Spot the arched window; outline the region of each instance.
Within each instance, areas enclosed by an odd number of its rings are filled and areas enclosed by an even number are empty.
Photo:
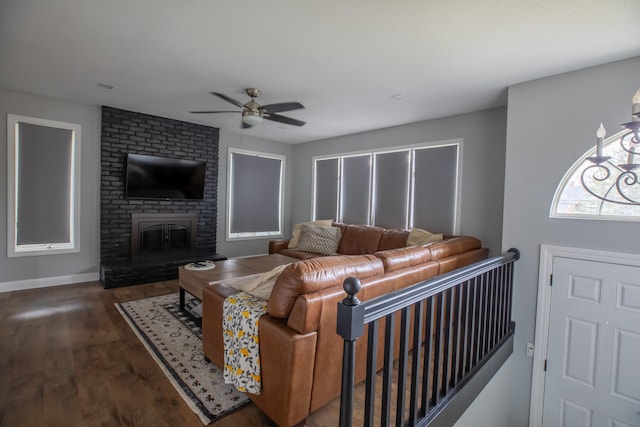
[[[640,184],[635,173],[640,173],[640,166],[627,172],[624,166],[633,163],[638,163],[640,156],[630,156],[628,152],[623,149],[622,144],[629,148],[631,136],[628,130],[624,130],[605,140],[603,144],[602,157],[610,157],[599,165],[588,159],[597,155],[595,146],[588,151],[576,161],[563,177],[556,190],[551,208],[550,217],[555,218],[568,218],[640,221]],[[605,201],[591,194],[585,188],[589,189]],[[611,172],[607,174],[605,167]],[[635,204],[629,200],[636,200]]]

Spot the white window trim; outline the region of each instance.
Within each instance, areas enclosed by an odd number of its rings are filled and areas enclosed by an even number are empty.
[[[15,257],[49,255],[68,253],[76,253],[80,251],[80,188],[81,183],[80,168],[80,157],[81,125],[12,114],[7,114],[7,145],[8,149],[7,164],[7,181],[8,185],[7,202],[7,258]],[[18,123],[26,123],[41,126],[68,130],[72,131],[72,154],[71,165],[72,177],[71,181],[70,214],[70,237],[69,242],[56,242],[39,244],[17,245],[17,224],[18,152],[17,146],[18,142]]]
[[[454,186],[455,192],[454,221],[453,219],[454,234],[459,234],[460,226],[462,172],[463,168],[463,139],[453,139],[390,147],[385,147],[374,150],[364,150],[325,155],[321,155],[312,157],[312,184],[310,218],[316,220],[315,216],[316,208],[316,167],[317,161],[321,160],[338,159],[338,194],[337,209],[335,221],[339,223],[342,219],[341,214],[341,203],[340,203],[342,183],[342,159],[348,157],[371,155],[374,163],[375,154],[389,153],[410,150],[410,167],[409,204],[408,221],[407,228],[410,229],[414,227],[414,199],[413,194],[415,186],[415,162],[414,150],[452,146],[457,146],[457,160],[456,181]],[[374,216],[373,212],[370,212],[370,221],[373,221]],[[370,200],[370,210],[373,210],[373,204]],[[371,185],[374,185],[372,175]]]
[[[285,185],[286,157],[287,156],[229,147],[227,161],[227,184],[226,237],[225,241],[232,241],[251,240],[268,238],[283,237],[283,221]],[[232,154],[238,154],[281,160],[279,199],[278,226],[279,230],[275,230],[262,232],[254,232],[232,233],[230,229],[231,225],[232,209],[231,196],[233,191],[232,174]]]

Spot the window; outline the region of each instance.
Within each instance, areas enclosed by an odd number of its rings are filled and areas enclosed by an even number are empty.
[[[8,161],[8,257],[79,252],[80,167],[80,125],[8,114]]]
[[[455,235],[458,228],[459,182],[461,141],[424,145],[371,152],[314,158],[313,199],[312,213],[313,219],[335,219],[339,222],[374,225],[386,228],[409,228],[416,227]]]
[[[281,156],[234,149],[230,148],[228,162],[228,208],[227,239],[248,239],[261,237],[282,236],[284,171],[285,158]]]
[[[629,131],[623,131],[604,140],[603,155],[611,157],[605,164],[611,171],[611,175],[607,179],[598,180],[593,177],[605,177],[602,173],[588,158],[596,155],[594,147],[581,156],[566,173],[556,189],[550,212],[550,218],[569,218],[636,221],[640,220],[640,206],[627,204],[621,204],[603,201],[590,194],[584,189],[582,182],[583,176],[587,186],[598,194],[622,202],[626,201],[616,192],[616,178],[622,170],[618,165],[628,163],[628,153],[621,148],[619,139]],[[624,191],[636,200],[640,199],[640,186],[636,183],[626,187],[622,184]]]

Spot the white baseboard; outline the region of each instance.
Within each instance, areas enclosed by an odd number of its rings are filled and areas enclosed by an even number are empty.
[[[0,282],[0,292],[16,291],[54,286],[73,284],[78,283],[95,281],[99,280],[99,272],[90,273],[66,276],[61,276],[45,278],[31,279],[7,282]]]

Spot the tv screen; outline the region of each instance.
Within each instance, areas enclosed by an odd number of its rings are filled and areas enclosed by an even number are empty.
[[[126,197],[138,199],[203,199],[206,163],[201,161],[184,160],[137,154],[128,154],[127,158],[126,179]]]

